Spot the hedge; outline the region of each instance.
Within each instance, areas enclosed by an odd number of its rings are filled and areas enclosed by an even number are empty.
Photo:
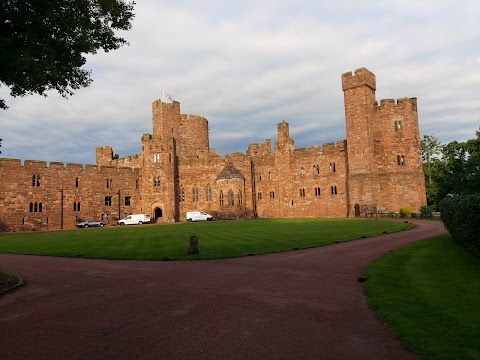
[[[446,198],[439,203],[439,206],[444,224],[454,240],[461,246],[466,249],[480,255],[480,194],[473,194],[471,195],[466,195]]]

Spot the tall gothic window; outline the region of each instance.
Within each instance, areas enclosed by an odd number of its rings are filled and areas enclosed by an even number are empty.
[[[206,201],[212,201],[212,190],[210,185],[208,184],[206,188]]]
[[[220,206],[224,206],[223,192],[224,191],[220,190],[219,199]]]
[[[198,187],[194,186],[192,189],[192,199],[194,202],[198,202],[199,201],[198,192]]]
[[[182,186],[179,190],[179,202],[185,202],[185,190]]]
[[[229,190],[228,195],[228,206],[234,206],[234,194],[232,190]]]

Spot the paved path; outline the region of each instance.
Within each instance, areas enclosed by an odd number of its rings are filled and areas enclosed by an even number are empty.
[[[146,262],[98,260],[9,255],[0,255],[0,269],[19,275],[27,285],[0,297],[0,359],[205,359],[414,359],[412,355],[401,347],[384,324],[378,321],[367,307],[361,284],[356,280],[371,261],[392,249],[444,231],[441,222],[418,222],[418,228],[409,231],[313,249],[234,259],[197,262]]]

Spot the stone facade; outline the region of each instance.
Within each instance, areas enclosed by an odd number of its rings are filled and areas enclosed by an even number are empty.
[[[376,82],[375,75],[363,67],[352,73],[342,74],[347,140],[297,149],[289,133],[289,124],[284,121],[277,125],[278,138],[274,143],[274,152],[269,138],[263,144],[250,144],[245,153],[232,153],[222,157],[209,147],[208,120],[199,116],[181,114],[179,102],[167,103],[157,100],[152,103],[152,133],[141,136],[141,153],[116,159],[110,146],[96,148],[96,165],[87,165],[26,160],[23,165],[18,159],[0,159],[0,228],[5,231],[15,230],[74,228],[77,219],[102,220],[110,224],[130,213],[147,213],[158,222],[183,221],[187,211],[203,210],[210,213],[218,219],[229,219],[263,217],[291,218],[314,217],[346,217],[363,216],[371,212],[398,212],[401,206],[409,206],[416,210],[426,203],[424,180],[421,161],[417,106],[416,99],[382,100],[379,106],[375,99]]]

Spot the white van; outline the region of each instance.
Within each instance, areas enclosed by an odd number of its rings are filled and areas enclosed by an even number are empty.
[[[186,215],[186,221],[192,222],[197,221],[209,221],[213,220],[213,216],[205,212],[199,211],[194,211],[192,212],[187,212]]]
[[[131,214],[133,215],[129,215],[123,219],[117,221],[117,224],[122,225],[129,225],[138,224],[149,223],[150,221],[150,215],[148,214]]]

